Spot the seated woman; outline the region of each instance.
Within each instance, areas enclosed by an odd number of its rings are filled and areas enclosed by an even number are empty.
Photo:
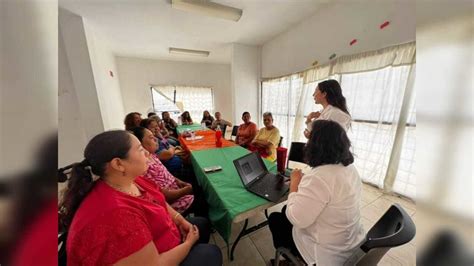
[[[92,138],[85,149],[83,161],[73,166],[70,179],[62,201],[59,207],[60,213],[60,223],[68,230],[67,249],[67,265],[204,265],[222,265],[222,257],[219,248],[213,245],[204,244],[209,240],[209,224],[207,220],[200,217],[185,219],[167,204],[163,195],[157,186],[140,176],[147,171],[147,159],[148,153],[141,145],[137,138],[127,131],[117,130],[102,133]],[[96,180],[93,176],[99,176]]]
[[[194,188],[190,183],[184,182],[172,175],[165,167],[154,152],[158,149],[157,139],[150,130],[142,127],[137,127],[132,130],[133,134],[138,138],[142,145],[150,154],[148,158],[148,169],[144,177],[150,180],[159,186],[166,199],[167,202],[171,204],[171,207],[181,213],[187,213],[192,212],[199,216],[207,217],[207,205],[205,200],[201,197],[201,193],[198,197],[193,196],[193,191],[201,191],[197,188]]]
[[[366,238],[360,220],[361,182],[357,169],[352,165],[354,158],[350,151],[350,142],[345,131],[337,122],[325,120],[315,120],[312,126],[311,134],[304,151],[306,163],[313,168],[303,175],[300,169],[293,170],[290,181],[290,189],[287,204],[281,212],[272,213],[269,218],[269,226],[272,233],[274,248],[285,247],[291,250],[294,255],[300,255],[308,265],[343,265],[344,263]]]
[[[239,126],[235,141],[235,143],[245,148],[247,148],[253,140],[257,134],[258,130],[256,124],[250,121],[251,117],[249,112],[244,112],[242,115],[242,120],[245,122]]]
[[[179,141],[175,138],[171,136],[170,135],[168,131],[164,126],[163,121],[157,116],[152,116],[150,117],[141,121],[140,126],[143,127],[147,128],[152,131],[152,132],[155,136],[156,137],[162,141],[166,141],[171,145],[176,147],[180,145]]]
[[[131,130],[132,128],[140,126],[141,120],[141,114],[137,112],[132,112],[128,114],[127,114],[124,120],[125,130]]]
[[[210,111],[205,110],[203,113],[203,117],[201,121],[201,125],[202,123],[206,123],[205,124],[207,128],[211,128],[211,126],[214,121],[214,117],[211,116],[209,112]]]
[[[193,123],[193,121],[191,117],[189,112],[187,111],[185,111],[185,113],[184,111],[182,115],[181,113],[181,121],[182,125],[192,125]]]
[[[252,151],[258,151],[262,157],[272,161],[276,160],[276,149],[279,143],[280,139],[280,134],[278,129],[273,124],[273,118],[271,112],[267,112],[263,114],[264,127],[260,129],[256,136],[249,146],[248,149]]]
[[[215,115],[216,119],[213,122],[210,129],[215,130],[219,127],[221,131],[225,131],[223,130],[227,127],[232,127],[232,123],[221,118],[221,114],[220,112],[216,112]]]
[[[176,129],[178,125],[171,117],[169,113],[169,112],[164,111],[166,112],[162,112],[162,120],[165,128],[169,131],[170,135],[174,137],[178,137]]]

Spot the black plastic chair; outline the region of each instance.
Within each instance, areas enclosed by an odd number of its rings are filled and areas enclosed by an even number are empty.
[[[290,161],[305,163],[304,158],[304,148],[306,144],[307,143],[301,142],[292,142],[291,145],[288,157],[287,165],[288,165]]]
[[[237,135],[238,130],[239,126],[235,125],[232,130],[230,139],[232,140],[233,135],[235,138]]]
[[[344,264],[345,266],[360,265],[377,265],[380,260],[390,249],[407,243],[414,238],[416,231],[415,225],[410,217],[399,204],[393,204],[369,231],[366,236],[366,240],[361,245]],[[285,255],[294,265],[302,265],[288,249],[281,247],[276,250],[275,259],[275,265],[279,265],[280,255]]]
[[[416,233],[416,228],[414,223],[411,218],[399,204],[393,204],[369,231],[366,236],[366,240],[362,244],[358,250],[348,259],[344,265],[377,265],[382,258],[391,248],[403,245],[411,241],[414,237]]]
[[[226,129],[227,129],[227,125],[223,125],[225,126],[221,127],[222,134],[222,138],[225,139]]]
[[[58,266],[65,266],[67,263],[66,244],[67,238],[67,232],[63,232],[59,234],[58,239]]]

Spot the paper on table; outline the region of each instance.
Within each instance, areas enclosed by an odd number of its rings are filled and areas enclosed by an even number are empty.
[[[204,138],[204,136],[196,136],[195,135],[194,140],[199,140]],[[193,137],[187,137],[186,140],[190,140],[189,141],[194,139],[191,138]]]

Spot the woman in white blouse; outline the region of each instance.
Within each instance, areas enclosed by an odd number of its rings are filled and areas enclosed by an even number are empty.
[[[311,112],[307,117],[306,122],[305,122],[307,126],[304,132],[305,137],[309,138],[312,126],[312,123],[316,120],[330,120],[334,121],[338,123],[347,131],[350,126],[351,117],[346,104],[346,100],[342,93],[342,90],[338,81],[334,80],[325,80],[327,81],[320,82],[316,88],[313,96],[316,104],[320,104],[324,107],[322,112]]]
[[[343,265],[346,260],[358,247],[365,238],[365,233],[360,221],[361,182],[357,169],[352,165],[354,158],[350,150],[351,145],[344,129],[337,122],[325,120],[316,120],[312,125],[312,132],[305,148],[305,159],[311,170],[304,174],[296,168],[291,174],[290,191],[286,205],[281,212],[273,212],[269,218],[269,226],[272,233],[275,248],[285,247],[291,250],[294,255],[302,257],[308,265]]]

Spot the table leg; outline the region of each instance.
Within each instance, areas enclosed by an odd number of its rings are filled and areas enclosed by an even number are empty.
[[[233,255],[234,253],[235,248],[237,244],[243,235],[245,235],[248,223],[248,219],[246,219],[243,227],[237,238],[233,244],[231,249],[230,256],[230,260],[233,261],[234,257]]]

